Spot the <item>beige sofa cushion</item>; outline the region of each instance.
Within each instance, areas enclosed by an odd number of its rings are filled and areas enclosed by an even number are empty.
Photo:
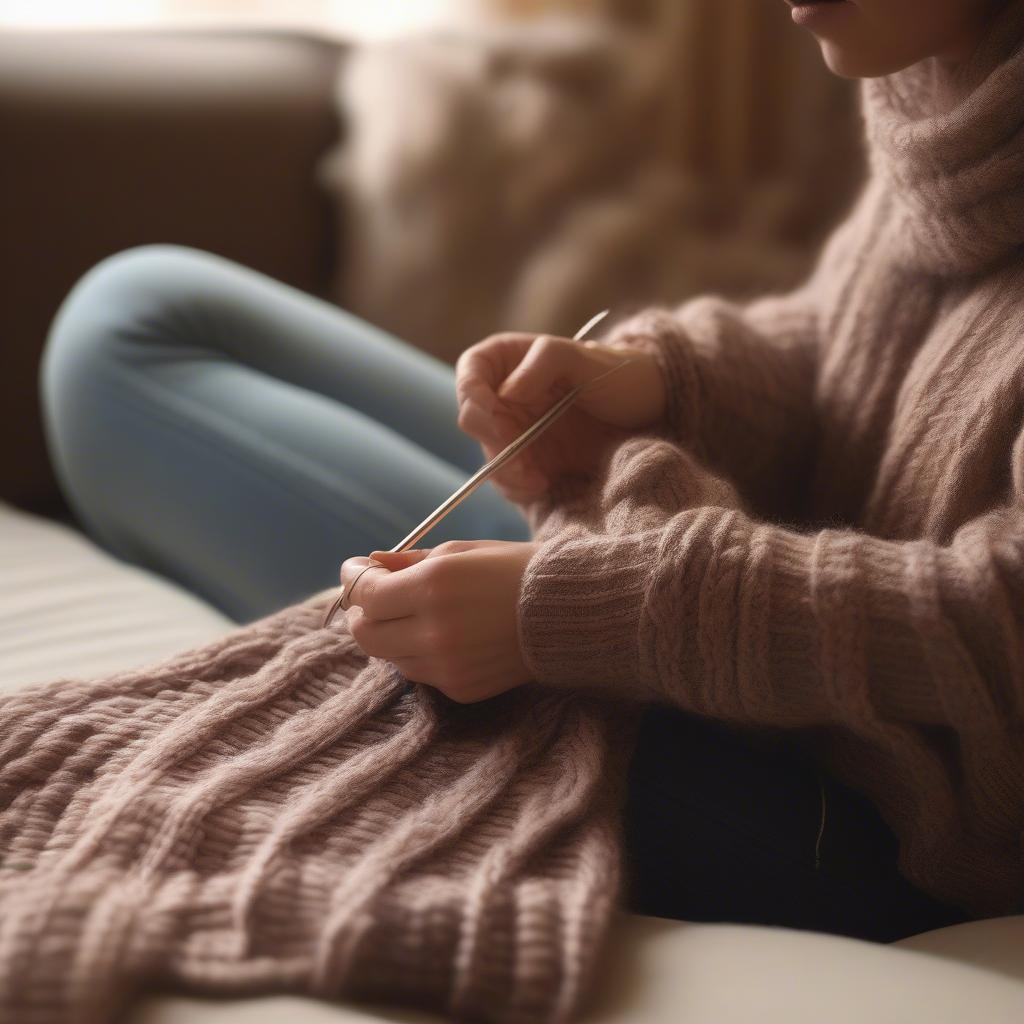
[[[1024,983],[979,968],[892,946],[882,946],[837,937],[772,928],[680,923],[636,916],[623,916],[614,930],[593,1004],[579,1024],[860,1024],[966,1024],[1019,1024],[1024,1018]],[[441,1018],[414,1012],[365,1007],[345,1009],[303,998],[285,997],[221,1001],[161,997],[145,999],[136,1006],[124,1024],[381,1024],[433,1024]],[[1014,953],[1021,957],[1024,918],[1016,918]]]
[[[178,651],[211,640],[233,628],[233,623],[213,608],[154,574],[117,562],[80,534],[60,524],[21,512],[0,502],[0,693],[34,682],[65,676],[94,677],[160,660]]]
[[[959,1024],[970,1019],[992,1024],[1017,1024],[1024,1019],[1024,916],[945,928],[891,947],[777,928],[682,923],[623,914],[616,922],[590,1007],[580,1024],[821,1024],[862,1024]],[[225,633],[233,623],[204,603],[150,573],[118,563],[77,533],[61,525],[26,515],[0,503],[0,694],[35,681],[61,677],[93,677],[156,660]],[[127,1016],[124,1024],[428,1024],[441,1018],[404,1010],[336,1005],[293,996],[217,1000],[155,995],[140,1000]]]

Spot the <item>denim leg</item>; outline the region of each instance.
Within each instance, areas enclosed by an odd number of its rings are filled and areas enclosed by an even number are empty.
[[[337,582],[338,564],[351,555],[392,547],[484,463],[481,447],[458,429],[453,367],[316,298],[214,255],[178,246],[145,246],[104,259],[77,283],[58,311],[43,355],[41,385],[48,443],[65,495],[86,529],[113,553],[176,579],[241,622],[266,614]],[[521,512],[488,482],[418,543],[429,547],[447,539],[528,540],[530,530]]]

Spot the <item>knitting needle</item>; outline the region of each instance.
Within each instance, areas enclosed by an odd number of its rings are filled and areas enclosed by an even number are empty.
[[[407,536],[390,550],[391,554],[401,552],[411,547],[509,460],[546,430],[569,406],[579,393],[636,359],[630,358],[616,364],[594,378],[578,386],[565,395],[537,421],[467,480],[461,487]],[[609,314],[610,310],[604,310],[593,317],[573,335],[573,340],[580,341]],[[344,585],[325,616],[323,627],[328,626],[343,602],[345,591]]]

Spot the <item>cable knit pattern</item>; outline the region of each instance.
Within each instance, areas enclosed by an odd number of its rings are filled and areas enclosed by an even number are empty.
[[[658,700],[749,728],[787,728],[842,780],[871,798],[900,839],[900,870],[932,895],[980,916],[1024,911],[1024,180],[1024,3],[1004,8],[970,61],[953,71],[932,60],[861,88],[873,170],[850,216],[833,234],[808,282],[794,292],[738,306],[716,296],[697,298],[674,310],[647,311],[615,328],[608,340],[653,351],[670,392],[664,421],[645,438],[632,438],[609,456],[607,480],[587,498],[539,503],[527,510],[541,545],[526,569],[519,607],[520,639],[532,675],[549,686],[642,701]],[[627,531],[604,536],[592,513],[642,481]]]
[[[0,700],[0,1018],[24,1024],[101,1024],[143,985],[174,985],[223,994],[273,990],[404,1001],[495,1024],[568,1021],[582,1004],[620,888],[618,814],[640,704],[657,700],[748,727],[788,728],[844,781],[871,797],[900,838],[901,869],[924,890],[981,916],[1021,911],[1024,813],[1024,282],[1020,120],[1024,115],[1024,4],[1003,13],[973,61],[953,77],[932,61],[862,90],[875,173],[803,288],[739,307],[713,295],[626,321],[610,337],[654,352],[669,389],[665,421],[618,444],[595,473],[565,479],[527,510],[538,545],[523,578],[517,627],[534,683],[478,705],[456,705],[361,653],[342,623],[319,629],[327,592],[161,665],[100,681],[59,681]]]
[[[25,1024],[111,1021],[132,991],[151,983],[219,993],[279,990],[404,1002],[450,1012],[462,1019],[502,1022],[560,1021],[570,1018],[584,994],[619,891],[616,815],[632,720],[584,697],[526,687],[480,705],[458,705],[404,679],[387,662],[365,658],[344,627],[318,628],[331,591],[161,665],[95,682],[64,682],[33,688],[0,702],[0,851],[0,1019]]]

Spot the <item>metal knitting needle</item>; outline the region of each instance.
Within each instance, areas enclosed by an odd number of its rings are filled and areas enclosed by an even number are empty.
[[[636,359],[629,358],[611,367],[602,373],[578,386],[564,396],[536,422],[498,454],[482,467],[451,496],[407,536],[389,551],[394,554],[411,547],[480,486],[496,471],[542,433],[565,411],[580,392]],[[574,340],[580,341],[611,311],[605,310],[592,317],[574,336]],[[323,627],[329,625],[342,603],[345,593],[344,585],[324,618]]]

